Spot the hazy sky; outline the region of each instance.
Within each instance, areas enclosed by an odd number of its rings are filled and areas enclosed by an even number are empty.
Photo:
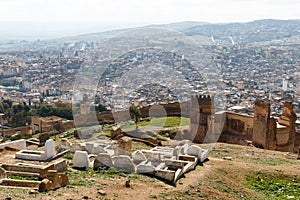
[[[269,18],[278,19],[300,19],[300,0],[0,0],[0,23],[9,21],[42,22],[44,27],[55,27],[54,24],[57,24],[56,29],[61,30],[80,26],[83,32],[84,26],[86,31],[91,31],[100,27],[111,28],[109,27],[143,25],[157,23],[165,23],[183,21],[227,22],[238,22]],[[68,23],[70,26],[63,26]]]

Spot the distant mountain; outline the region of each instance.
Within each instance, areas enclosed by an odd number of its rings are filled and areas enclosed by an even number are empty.
[[[187,21],[183,22],[179,22],[167,24],[154,25],[150,25],[141,27],[131,28],[113,30],[96,33],[84,34],[72,37],[66,37],[58,39],[56,40],[66,40],[73,41],[71,40],[79,41],[77,40],[86,41],[95,41],[93,40],[102,41],[113,37],[116,35],[130,31],[137,29],[161,29],[178,31],[182,32],[182,31],[192,27],[208,24],[210,23],[205,22],[200,22]]]
[[[267,19],[265,20],[259,20],[251,22],[245,23],[216,24],[212,24],[195,26],[183,30],[183,34],[184,33],[189,36],[204,35],[212,38],[215,42],[226,43],[245,44],[249,43],[262,42],[277,40],[282,40],[289,39],[293,37],[300,37],[300,20],[277,20]]]
[[[300,44],[300,20],[283,20],[265,19],[263,20],[259,20],[246,23],[233,23],[215,24],[203,22],[186,21],[167,24],[153,25],[133,28],[119,29],[94,33],[79,35],[48,40],[48,42],[59,43],[65,42],[88,41],[97,41],[102,42],[108,40],[117,36],[120,41],[127,31],[129,34],[135,30],[139,30],[142,34],[143,30],[145,33],[154,31],[159,32],[161,28],[164,32],[169,30],[180,33],[184,36],[185,35],[202,45],[211,45],[215,44],[230,45],[241,44],[239,45],[248,44],[255,44],[259,45],[266,44],[283,44],[281,43],[290,44]]]
[[[152,28],[157,28],[168,29],[173,30],[182,31],[184,30],[192,27],[206,25],[210,23],[204,22],[187,21],[183,21],[185,22],[179,22],[167,24],[158,25],[154,25],[146,26],[147,29],[147,27]]]
[[[102,41],[113,37],[123,32],[131,31],[135,29],[147,30],[148,29],[160,29],[177,31],[189,36],[195,40],[207,45],[219,43],[224,45],[257,43],[266,42],[272,42],[276,41],[277,43],[288,42],[292,43],[295,41],[300,42],[300,20],[281,20],[265,19],[246,23],[236,23],[214,24],[203,22],[196,22],[190,21],[171,23],[169,24],[153,25],[135,28],[124,29],[109,31],[98,33],[88,34],[65,38],[61,38],[60,40],[72,40],[79,41],[77,40],[88,41],[93,40]]]

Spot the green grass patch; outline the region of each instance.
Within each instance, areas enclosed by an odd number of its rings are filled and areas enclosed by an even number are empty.
[[[119,176],[126,177],[127,175],[123,172],[119,171],[114,168],[110,168],[107,170],[101,170],[96,172],[97,174],[98,175],[104,177],[110,178],[114,178],[115,176]],[[135,177],[133,176],[130,178],[134,179]]]
[[[80,180],[76,180],[70,181],[70,185],[75,186],[81,186],[90,188],[91,187],[95,185],[95,181],[93,180],[86,180],[82,179]]]
[[[253,163],[257,164],[261,164],[266,165],[273,166],[285,164],[295,164],[298,162],[286,159],[276,158],[261,158],[257,157],[255,158],[250,158],[246,159]]]
[[[274,200],[295,199],[300,199],[300,180],[292,177],[285,176],[282,174],[277,174],[277,175],[266,173],[260,172],[256,172],[258,173],[247,175],[246,180],[246,186],[264,195],[266,200]]]
[[[37,177],[27,177],[12,175],[8,175],[7,177],[8,179],[21,180],[35,181],[39,181],[39,178]]]
[[[69,160],[72,160],[74,155],[71,153],[69,153],[65,155],[62,157]]]
[[[139,127],[150,126],[166,128],[176,127],[183,126],[187,126],[191,123],[190,122],[189,118],[172,116],[173,117],[167,117],[151,118],[147,118],[144,120],[140,122],[138,122],[138,125]],[[135,129],[135,124],[129,124],[129,123],[123,126],[122,125],[122,129]]]
[[[102,134],[106,135],[110,135],[111,134],[111,130],[114,125],[115,124],[105,124],[104,126],[103,124],[102,130]]]
[[[188,126],[190,122],[191,121],[187,118],[181,117],[163,117],[159,118],[151,118],[150,122],[149,123],[150,125],[155,126],[167,128],[173,127],[184,126]]]
[[[12,142],[13,141],[21,139],[28,139],[32,137],[32,135],[30,134],[25,133],[22,133],[14,135],[9,138]]]

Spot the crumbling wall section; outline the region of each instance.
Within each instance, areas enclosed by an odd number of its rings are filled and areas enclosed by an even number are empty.
[[[297,152],[300,154],[300,152],[298,152],[300,150],[300,132],[297,131],[295,135],[294,151],[295,152]]]
[[[226,123],[224,123],[224,132],[232,133],[238,135],[248,136],[251,138],[252,138],[253,130],[253,116],[235,113],[233,112],[226,112]]]
[[[9,129],[1,130],[1,132],[4,137],[11,137],[12,135],[24,133],[28,134],[32,134],[31,126],[22,126],[24,127],[13,128]]]
[[[74,117],[75,123],[76,121],[76,126],[82,126],[95,124],[102,123],[112,123],[117,122],[126,121],[131,119],[130,114],[128,110],[124,110],[124,111],[111,112],[96,113],[98,114],[92,113],[76,114]],[[165,103],[154,105],[145,106],[140,108],[140,116],[143,118],[149,117],[149,113],[150,109],[154,109],[154,110],[151,110],[155,113],[162,113],[164,114],[161,116],[157,116],[157,117],[172,116],[176,116],[189,117],[190,113],[190,102],[186,102],[178,103],[180,102],[175,102],[173,103]],[[156,112],[155,110],[155,106],[157,106],[158,111]],[[160,112],[162,108],[166,112]]]
[[[277,133],[277,122],[275,118],[271,117],[270,120],[269,127],[269,131],[267,133],[266,141],[267,141],[266,145],[266,149],[273,150],[277,149],[276,148],[277,141],[276,137]]]
[[[196,95],[191,97],[190,110],[190,135],[189,139],[197,143],[203,143],[207,134],[209,125],[208,122],[209,117],[211,117],[214,113],[214,101],[213,97],[204,95]]]
[[[282,116],[278,119],[278,123],[281,125],[286,126],[287,128],[284,133],[281,133],[281,138],[286,138],[286,142],[284,145],[284,142],[278,143],[277,144],[276,150],[288,152],[292,152],[294,149],[296,138],[296,130],[295,124],[297,117],[294,111],[292,102],[286,101],[284,104],[284,108]],[[278,135],[277,138],[279,138]]]
[[[253,129],[252,141],[255,146],[260,147],[265,149],[266,148],[269,146],[267,143],[268,142],[267,137],[269,131],[270,125],[270,104],[261,100],[256,100],[254,110]]]

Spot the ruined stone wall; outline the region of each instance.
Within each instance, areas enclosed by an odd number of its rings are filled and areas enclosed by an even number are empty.
[[[41,132],[40,128],[42,123],[40,119],[38,118],[40,117],[31,117],[31,128],[34,134],[36,131]]]
[[[276,148],[277,143],[277,139],[276,137],[278,132],[277,131],[277,121],[274,117],[270,117],[269,131],[268,131],[266,139],[267,143],[266,141],[266,149],[273,150],[277,149]]]
[[[280,131],[278,132],[282,134],[278,134],[277,138],[281,140],[279,142],[277,145],[276,150],[290,152],[292,152],[294,148],[294,144],[296,139],[296,129],[295,124],[297,117],[294,111],[293,107],[292,102],[286,101],[284,104],[284,108],[282,116],[278,119],[278,123],[287,127],[288,130],[283,131],[285,132],[281,132]],[[286,144],[280,144],[283,143],[286,142]]]
[[[100,123],[98,122],[96,114],[92,114],[92,113],[90,114],[83,115],[79,114],[75,114],[74,117],[74,122],[75,126],[79,127],[83,126],[87,126],[96,125]],[[110,115],[112,116],[111,112]]]
[[[74,121],[72,120],[67,120],[65,121],[64,121],[59,125],[60,131],[63,131],[74,128],[75,126]]]
[[[90,105],[90,104],[83,102],[81,103],[80,104],[80,114],[85,115],[91,113],[90,108],[91,110]]]
[[[186,102],[180,103],[176,102],[174,103],[162,104],[145,106],[140,109],[141,117],[144,118],[149,117],[149,112],[151,108],[151,112],[156,116],[153,117],[172,116],[178,116],[189,117],[190,109],[190,102]],[[126,111],[119,111],[112,113],[113,112],[108,112],[93,114],[95,113],[83,114],[75,115],[74,118],[76,125],[77,126],[81,126],[90,125],[97,123],[118,122],[127,121],[131,119],[130,114],[128,110],[124,110]]]
[[[15,128],[3,130],[0,132],[2,133],[4,137],[10,137],[15,134],[25,133],[28,134],[32,134],[31,126],[25,126],[21,127]]]
[[[296,132],[295,137],[294,148],[294,152],[298,152],[300,147],[300,132]]]
[[[281,128],[277,128],[276,142],[277,146],[283,146],[288,144],[289,138],[289,127],[285,127]]]
[[[194,141],[195,142],[199,143],[203,143],[205,139],[209,129],[209,117],[211,117],[214,113],[214,101],[213,97],[209,96],[201,95],[196,95],[191,97],[190,110],[190,137],[189,139]]]
[[[270,125],[270,104],[265,102],[261,100],[257,100],[255,103],[254,112],[253,126],[253,130],[252,141],[254,145],[258,147],[265,148],[269,145],[265,144],[268,142],[267,139],[267,135],[269,131]]]
[[[220,112],[213,115],[213,108],[212,99],[207,96],[193,96],[190,107],[190,138],[186,138],[199,143],[212,141],[213,142],[217,141],[221,142],[244,145],[248,145],[248,141],[252,141],[253,144],[258,147],[271,150],[287,151],[291,152],[292,151],[300,146],[300,133],[295,134],[295,126],[296,116],[293,110],[293,106],[291,102],[285,102],[283,114],[278,120],[279,125],[277,128],[277,120],[270,116],[270,104],[261,100],[257,100],[255,103],[254,112],[254,116],[244,115],[231,112]]]
[[[64,131],[75,127],[74,122],[73,120],[65,120],[62,118],[54,116],[49,117],[42,118],[36,117],[32,117],[31,120],[31,128],[34,134],[37,131],[42,133],[45,132],[49,132],[55,130],[60,131]]]
[[[152,113],[157,113],[157,115],[153,117],[173,116],[178,116],[189,117],[190,107],[190,103],[188,102],[178,103],[180,102],[174,102],[176,103],[171,103],[154,105],[153,106],[151,105],[143,107],[140,110],[141,113],[141,117],[149,117],[149,114],[150,108]]]
[[[110,112],[105,112],[101,113],[97,113],[97,117],[99,122],[110,122],[114,121],[113,114]]]
[[[130,114],[129,110],[124,110],[126,111],[121,111],[115,112],[113,113],[113,117],[115,122],[121,122],[131,120]]]
[[[224,132],[231,133],[239,135],[248,136],[251,138],[252,138],[253,128],[253,116],[240,114],[232,112],[226,112],[226,120],[224,124]]]
[[[253,116],[245,115],[232,112],[224,112],[221,114],[217,113],[216,115],[215,113],[215,128],[218,132],[219,130],[219,136],[217,132],[215,132],[215,138],[218,137],[218,142],[222,142],[231,144],[246,145],[247,145],[247,141],[252,140],[253,126]]]

